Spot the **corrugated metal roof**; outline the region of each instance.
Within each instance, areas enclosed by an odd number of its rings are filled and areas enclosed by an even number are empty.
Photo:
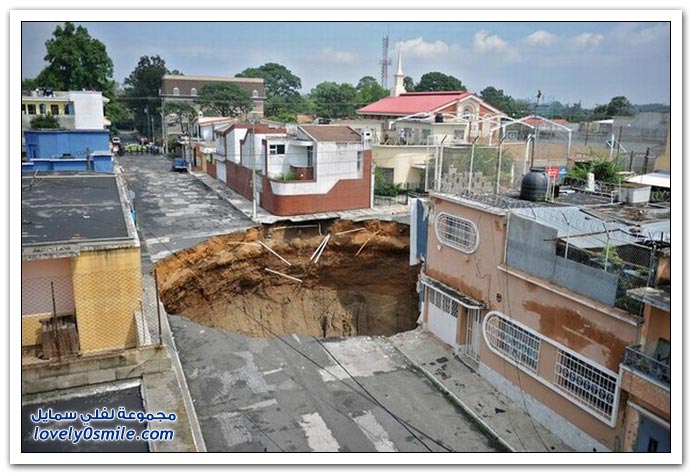
[[[646,174],[637,176],[627,179],[627,182],[640,184],[664,188],[670,189],[670,174],[661,172],[654,172]]]
[[[557,230],[557,237],[567,241],[571,245],[582,249],[602,248],[609,244],[613,246],[620,246],[638,242],[639,238],[629,233],[629,227],[626,223],[614,222],[607,222],[582,212],[579,207],[565,206],[567,207],[542,207],[518,209],[513,210],[512,213],[530,219]]]

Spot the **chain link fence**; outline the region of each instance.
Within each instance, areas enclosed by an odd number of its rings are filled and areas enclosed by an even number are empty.
[[[143,286],[139,268],[127,268],[97,272],[65,274],[46,276],[22,276],[22,341],[23,355],[40,359],[51,360],[86,354],[128,349],[160,343],[160,329],[156,291],[154,284]]]

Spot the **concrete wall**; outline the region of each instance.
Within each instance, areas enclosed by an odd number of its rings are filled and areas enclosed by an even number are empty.
[[[555,250],[557,230],[513,214],[509,220],[507,254],[506,259],[508,266],[518,269],[610,306],[614,306],[618,282],[618,276],[556,255]]]
[[[101,93],[82,91],[70,91],[70,100],[74,103],[75,117],[75,128],[88,130],[99,129],[103,129],[105,124],[104,119],[104,105]]]
[[[49,158],[66,154],[85,157],[87,153],[87,150],[92,151],[108,150],[110,146],[109,141],[109,136],[107,131],[89,131],[85,130],[65,131],[42,131],[28,130],[24,132],[26,141],[27,158]]]
[[[133,348],[136,343],[136,329],[134,313],[139,307],[142,291],[140,257],[139,247],[126,249],[85,252],[73,259],[72,266],[75,306],[81,353],[87,353],[107,350]]]

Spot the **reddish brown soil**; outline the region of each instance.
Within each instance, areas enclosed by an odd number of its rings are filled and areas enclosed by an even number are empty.
[[[366,335],[390,335],[413,328],[418,315],[416,285],[418,268],[408,266],[409,245],[408,226],[390,222],[374,221],[360,222],[338,221],[327,227],[280,229],[281,225],[217,237],[195,247],[169,257],[157,265],[161,297],[168,312],[183,315],[204,325],[257,337],[269,337],[294,333],[322,337]],[[310,256],[327,234],[333,234],[317,264],[310,262]],[[256,240],[261,240],[293,265],[289,266],[258,244]],[[299,282],[268,272],[267,268],[298,278]],[[365,230],[340,235],[336,233],[361,227]]]

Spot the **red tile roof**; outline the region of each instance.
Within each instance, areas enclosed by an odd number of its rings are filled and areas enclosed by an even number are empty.
[[[428,112],[433,111],[471,95],[469,92],[450,91],[448,92],[419,92],[402,94],[396,97],[387,97],[364,107],[356,111],[360,114],[365,115],[389,115],[404,116],[422,112]]]
[[[362,139],[359,133],[350,127],[345,125],[301,125],[300,128],[318,142],[360,142]]]

